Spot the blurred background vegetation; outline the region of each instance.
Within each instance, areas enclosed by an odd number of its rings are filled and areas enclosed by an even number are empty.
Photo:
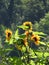
[[[49,35],[49,0],[0,0],[0,35],[1,37],[5,35],[3,33],[6,28],[12,28],[10,29],[15,30],[16,29],[16,25],[19,25],[26,21],[31,21],[34,25],[33,24],[34,30],[38,31],[42,31],[47,34]],[[20,31],[21,31],[21,30],[20,29]]]

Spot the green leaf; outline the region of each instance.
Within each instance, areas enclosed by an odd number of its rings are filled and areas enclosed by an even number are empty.
[[[43,35],[48,35],[42,32],[33,32],[34,34]]]
[[[28,26],[20,25],[22,26],[17,26],[18,28],[22,28],[24,30],[28,29]]]
[[[40,42],[40,44],[45,45],[47,45],[43,42]]]
[[[36,52],[37,56],[40,58],[42,58],[43,54],[43,52]],[[45,52],[44,54],[44,58],[45,57],[49,56],[49,52]]]
[[[49,56],[49,53],[47,52],[45,52],[44,55],[45,57]]]
[[[17,29],[14,36],[16,37],[14,38],[18,37],[18,33],[19,33],[18,29]]]
[[[7,40],[5,40],[5,43],[9,43],[9,41]]]
[[[35,65],[34,61],[32,60],[30,60],[30,65]]]
[[[38,53],[40,52],[36,52],[37,55],[40,59],[42,57],[43,53],[43,52]]]
[[[49,42],[47,42],[47,46],[49,47]]]
[[[24,45],[22,48],[22,52],[26,52],[26,47]]]
[[[12,51],[14,49],[10,48],[6,48],[5,52],[6,51],[7,52],[8,51]]]
[[[27,36],[24,34],[22,34],[18,36],[22,39],[23,39]]]
[[[9,42],[9,44],[13,44],[13,38],[11,38]]]
[[[29,56],[30,54],[30,58],[37,58],[37,56],[35,56],[35,54],[33,50],[33,49],[30,48],[29,54],[30,52]]]
[[[18,59],[14,61],[16,61],[16,65],[22,65],[22,62],[20,58],[16,58]]]

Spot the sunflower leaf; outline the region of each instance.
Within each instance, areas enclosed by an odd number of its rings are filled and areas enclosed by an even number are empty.
[[[14,38],[18,37],[18,33],[19,33],[18,29],[17,29],[14,36],[16,37]]]
[[[43,42],[40,42],[40,44],[45,45],[47,45]]]
[[[18,28],[22,28],[24,30],[28,29],[28,26],[20,25],[22,26],[17,26]]]
[[[34,34],[43,35],[48,35],[42,32],[33,32]]]
[[[22,39],[23,39],[27,36],[23,34],[22,34],[18,36]]]
[[[9,42],[9,44],[13,44],[13,38],[11,38]]]

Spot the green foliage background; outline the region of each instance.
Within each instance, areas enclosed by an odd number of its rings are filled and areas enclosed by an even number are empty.
[[[13,24],[11,23],[16,23],[17,25],[22,23],[23,22],[28,20],[32,22],[32,23],[36,23],[34,22],[37,21],[39,22],[40,18],[43,18],[46,12],[47,13],[49,10],[49,0],[26,0],[28,1],[24,0],[0,0],[0,24],[3,24],[9,27],[9,25]]]

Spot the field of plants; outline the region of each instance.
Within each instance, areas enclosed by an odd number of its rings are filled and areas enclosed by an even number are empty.
[[[9,28],[5,29],[4,34],[5,34],[4,37],[4,42],[1,44],[0,42],[0,65],[48,65],[49,63],[49,43],[47,39],[47,34],[46,34],[42,32],[34,31],[33,28],[33,24],[31,22],[27,21],[25,22],[21,25],[17,26],[17,29],[14,31],[13,31],[10,29]],[[19,33],[19,29],[22,29],[23,33],[21,34]],[[1,39],[0,40],[2,43]]]
[[[49,65],[49,0],[0,0],[0,65]]]

